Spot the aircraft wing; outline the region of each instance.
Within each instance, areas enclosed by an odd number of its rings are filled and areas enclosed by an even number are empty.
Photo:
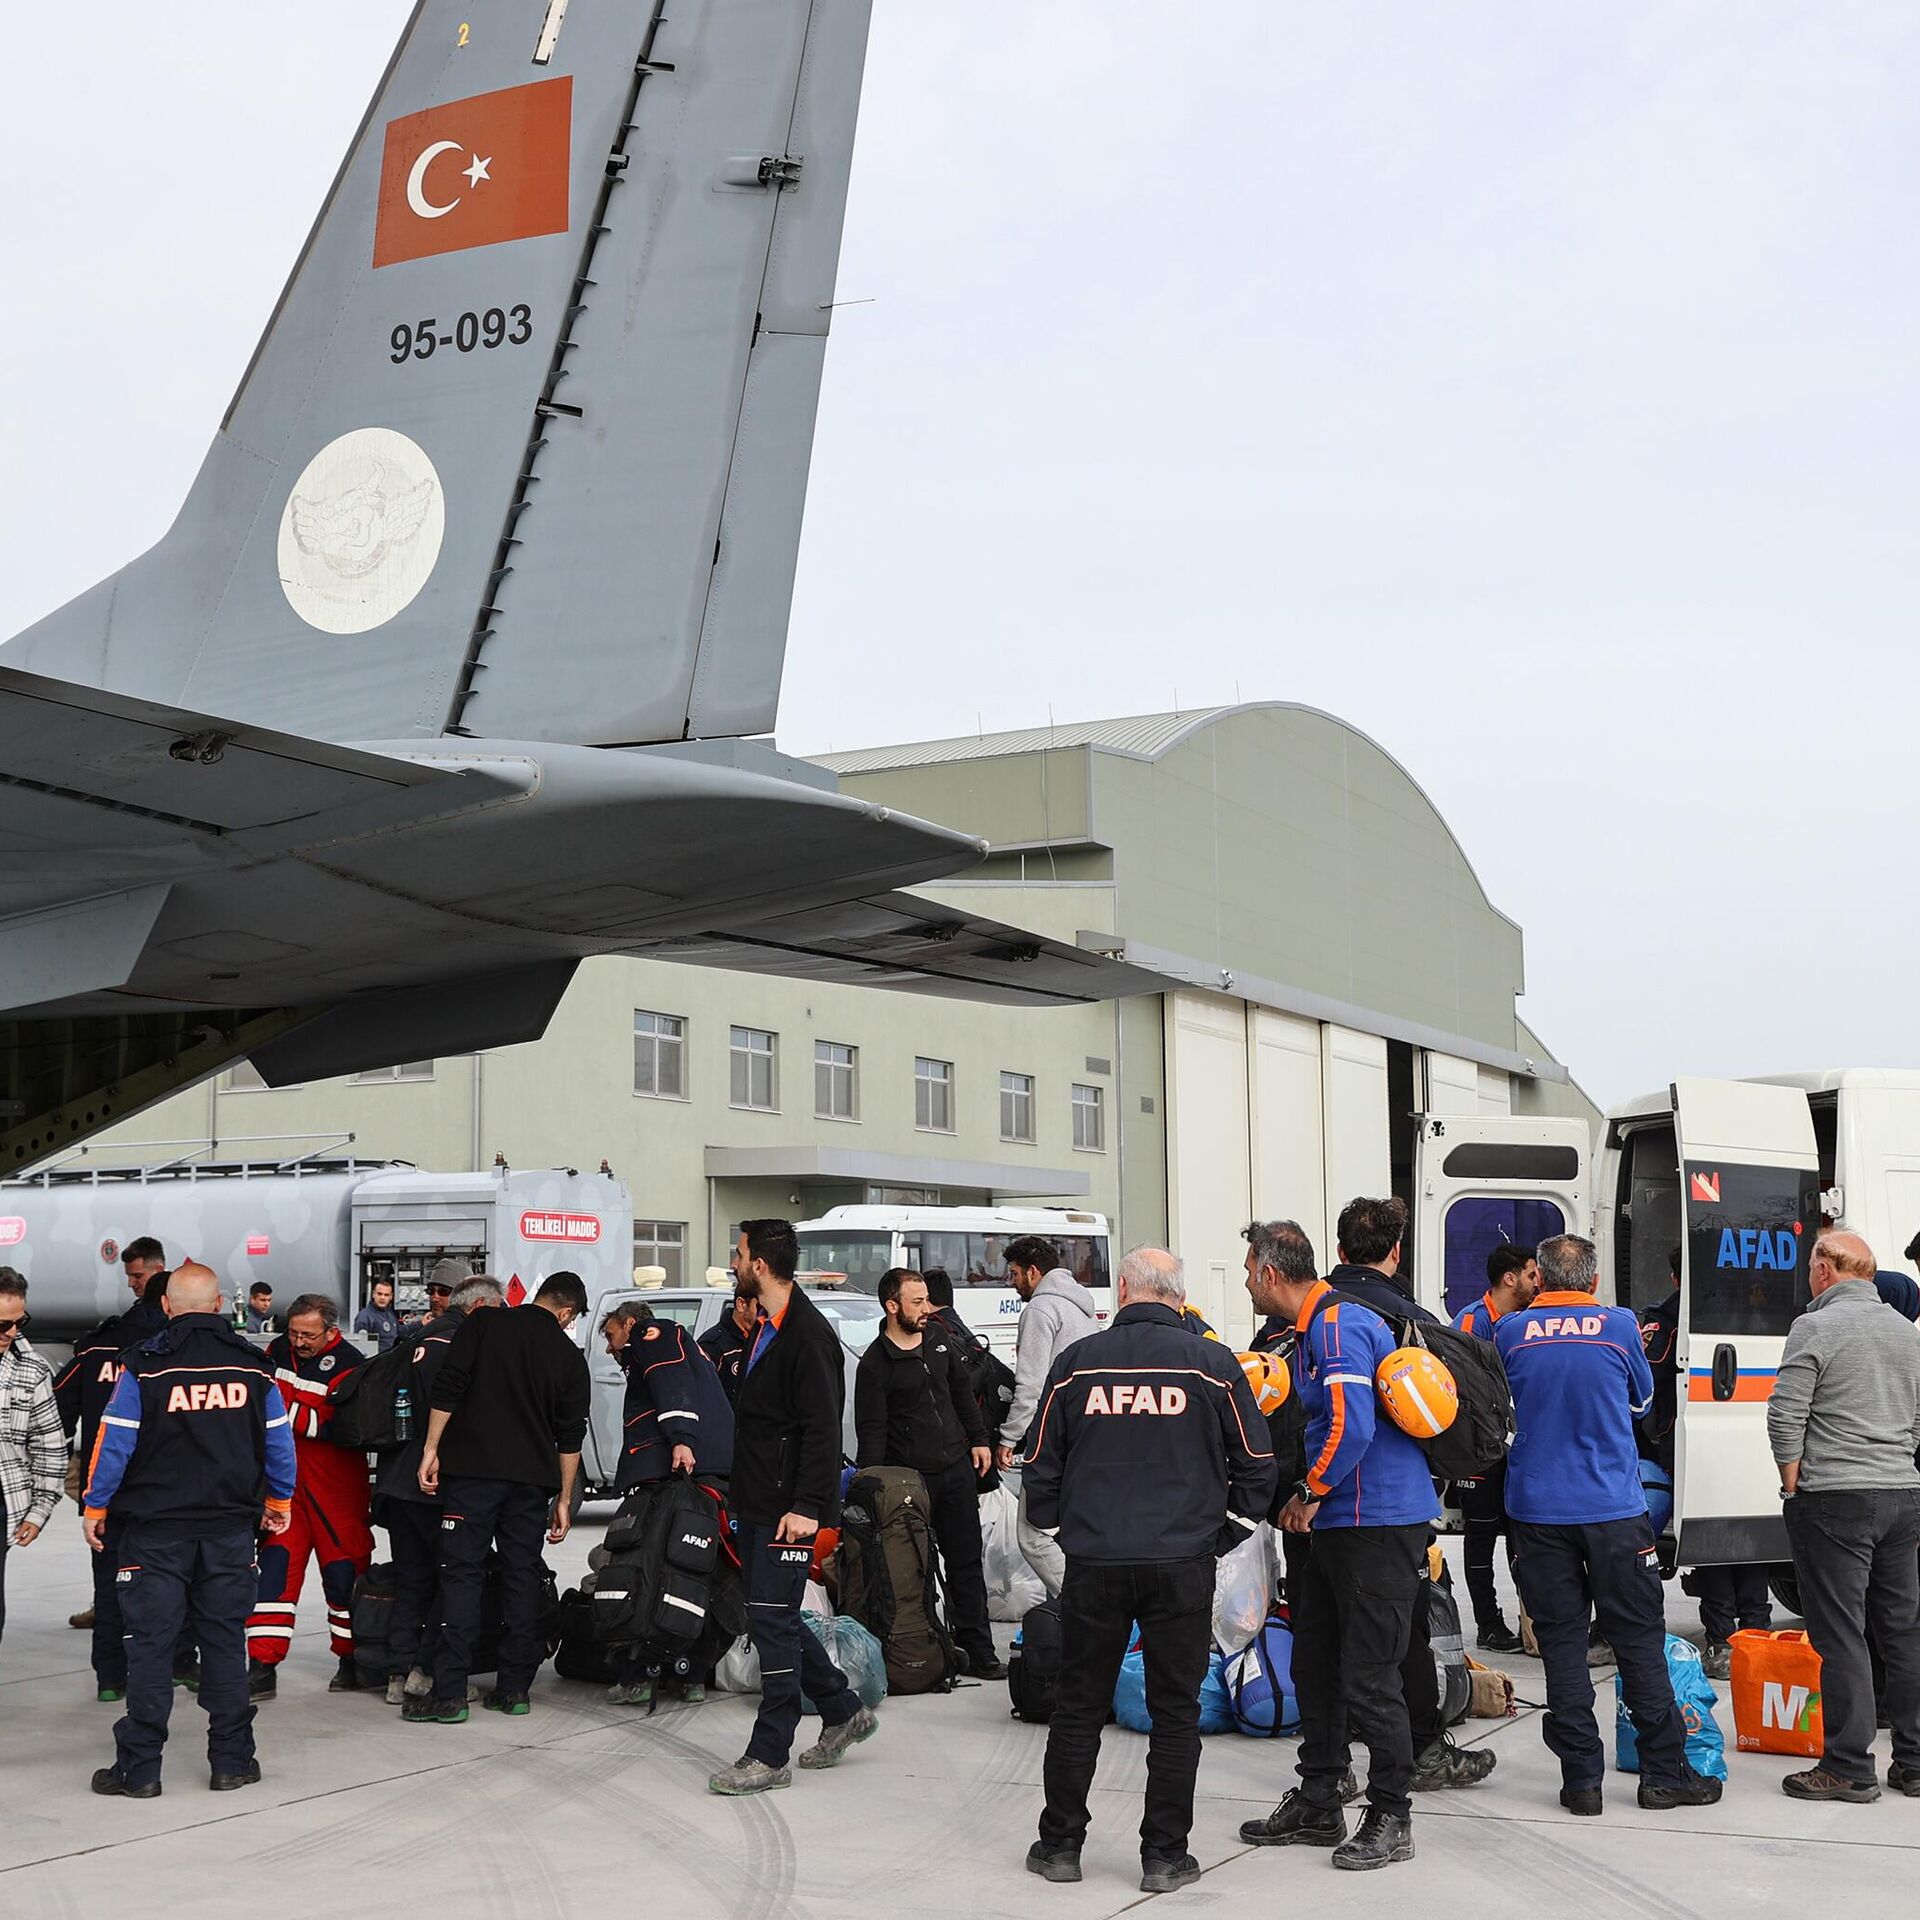
[[[1164,990],[1164,979],[1091,950],[1064,943],[900,891],[782,916],[712,934],[670,937],[626,949],[681,963],[1019,1006],[1084,1003]]]

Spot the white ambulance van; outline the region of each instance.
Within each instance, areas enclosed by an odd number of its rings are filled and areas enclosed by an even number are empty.
[[[1078,1210],[899,1206],[860,1204],[835,1207],[818,1219],[797,1223],[802,1280],[836,1280],[868,1294],[876,1294],[881,1277],[892,1267],[945,1271],[953,1281],[955,1306],[964,1322],[1010,1361],[1022,1301],[1006,1280],[1005,1247],[1023,1235],[1038,1235],[1058,1247],[1061,1261],[1090,1291],[1102,1321],[1114,1311],[1110,1233],[1105,1215]]]

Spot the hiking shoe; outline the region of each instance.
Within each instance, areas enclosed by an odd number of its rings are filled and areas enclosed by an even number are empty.
[[[262,1775],[258,1760],[249,1762],[245,1768],[237,1771],[215,1771],[210,1774],[210,1791],[222,1792],[235,1790],[260,1782]]]
[[[1239,1830],[1241,1841],[1254,1846],[1279,1846],[1297,1844],[1337,1849],[1347,1838],[1346,1816],[1340,1806],[1324,1808],[1309,1804],[1300,1788],[1291,1789],[1269,1816],[1241,1823]]]
[[[1332,1855],[1332,1865],[1343,1870],[1365,1871],[1412,1859],[1415,1853],[1410,1816],[1389,1814],[1370,1806],[1354,1836],[1336,1847]]]
[[[388,1677],[385,1694],[386,1705],[403,1706],[407,1697],[406,1688],[406,1677],[401,1674],[393,1674]]]
[[[1887,1774],[1887,1785],[1892,1789],[1909,1797],[1920,1797],[1920,1767],[1915,1767],[1895,1760],[1889,1766]]]
[[[824,1729],[818,1743],[799,1754],[799,1765],[807,1771],[835,1767],[853,1746],[869,1738],[879,1730],[878,1714],[863,1706],[850,1720],[838,1726]]]
[[[90,1607],[68,1616],[68,1624],[70,1628],[81,1630],[90,1630],[95,1624],[95,1610]]]
[[[117,1767],[107,1767],[96,1771],[91,1778],[91,1790],[96,1794],[109,1797],[123,1797],[142,1800],[160,1797],[163,1786],[158,1779],[140,1786],[129,1785]]]
[[[1731,1651],[1729,1643],[1722,1640],[1708,1640],[1702,1649],[1701,1662],[1704,1673],[1710,1678],[1718,1680],[1730,1680],[1731,1666]]]
[[[1076,1883],[1082,1880],[1081,1848],[1062,1843],[1052,1846],[1037,1840],[1029,1847],[1024,1863],[1027,1871],[1054,1883]]]
[[[100,1685],[97,1690],[97,1700],[101,1703],[118,1703],[124,1699],[125,1691],[124,1685]]]
[[[1478,1785],[1490,1775],[1497,1763],[1497,1756],[1488,1748],[1461,1748],[1443,1735],[1416,1756],[1411,1790],[1424,1791]]]
[[[1143,1892],[1152,1893],[1172,1892],[1196,1883],[1202,1875],[1197,1861],[1192,1855],[1184,1853],[1176,1858],[1143,1855],[1140,1887]]]
[[[1477,1648],[1482,1651],[1511,1655],[1524,1652],[1524,1645],[1519,1636],[1502,1620],[1497,1620],[1477,1634]]]
[[[405,1694],[412,1699],[431,1696],[433,1689],[432,1676],[424,1670],[415,1666],[408,1673],[405,1683]]]
[[[1600,1786],[1587,1787],[1563,1787],[1559,1797],[1561,1806],[1571,1814],[1586,1817],[1597,1817],[1603,1814],[1603,1791]]]
[[[743,1756],[731,1766],[711,1775],[708,1782],[709,1792],[728,1797],[739,1797],[788,1787],[791,1783],[791,1770],[788,1766],[773,1767],[749,1756]]]
[[[1669,1784],[1653,1784],[1642,1779],[1638,1788],[1638,1805],[1645,1810],[1669,1810],[1679,1807],[1714,1805],[1722,1798],[1722,1783],[1718,1780],[1690,1771],[1681,1781]]]
[[[1008,1667],[994,1654],[981,1659],[969,1659],[967,1670],[968,1677],[985,1682],[1005,1680],[1008,1675]]]
[[[688,1681],[682,1685],[679,1697],[684,1704],[694,1705],[704,1703],[707,1697],[707,1689],[703,1682]]]
[[[464,1700],[439,1701],[431,1697],[408,1696],[404,1701],[400,1716],[403,1722],[415,1724],[464,1724],[469,1719],[469,1708]]]
[[[364,1690],[368,1684],[360,1675],[354,1656],[346,1655],[339,1658],[335,1674],[329,1680],[328,1691],[333,1693]]]
[[[1785,1776],[1781,1783],[1783,1792],[1796,1799],[1816,1801],[1841,1801],[1863,1804],[1877,1801],[1882,1793],[1877,1781],[1858,1782],[1846,1779],[1821,1766]]]
[[[250,1658],[248,1665],[248,1693],[251,1700],[273,1699],[277,1694],[277,1666]]]
[[[483,1709],[513,1716],[524,1716],[530,1712],[530,1702],[527,1694],[496,1689],[488,1692],[482,1702]]]
[[[1354,1771],[1349,1767],[1342,1775],[1338,1784],[1339,1801],[1343,1806],[1353,1804],[1363,1796],[1364,1790]]]
[[[172,1673],[172,1684],[197,1694],[200,1684],[200,1668],[197,1661],[185,1662]]]
[[[644,1679],[630,1684],[616,1682],[608,1688],[604,1697],[609,1705],[650,1706],[654,1697],[654,1683],[649,1679]]]

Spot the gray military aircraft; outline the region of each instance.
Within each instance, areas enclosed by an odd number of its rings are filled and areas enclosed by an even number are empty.
[[[1129,984],[1108,961],[900,893],[975,863],[983,842],[838,795],[832,777],[752,740],[773,727],[866,50],[870,0],[420,0],[179,517],[157,547],[0,649],[0,1172],[29,1165],[247,1053],[272,1084],[537,1038],[583,956],[614,951],[1027,1002],[1100,998]]]

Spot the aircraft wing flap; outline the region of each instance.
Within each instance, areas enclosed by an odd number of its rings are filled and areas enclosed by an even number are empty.
[[[675,962],[1021,1006],[1088,1003],[1165,989],[1162,978],[1107,956],[897,891],[783,916],[711,934],[668,938],[632,949]]]

